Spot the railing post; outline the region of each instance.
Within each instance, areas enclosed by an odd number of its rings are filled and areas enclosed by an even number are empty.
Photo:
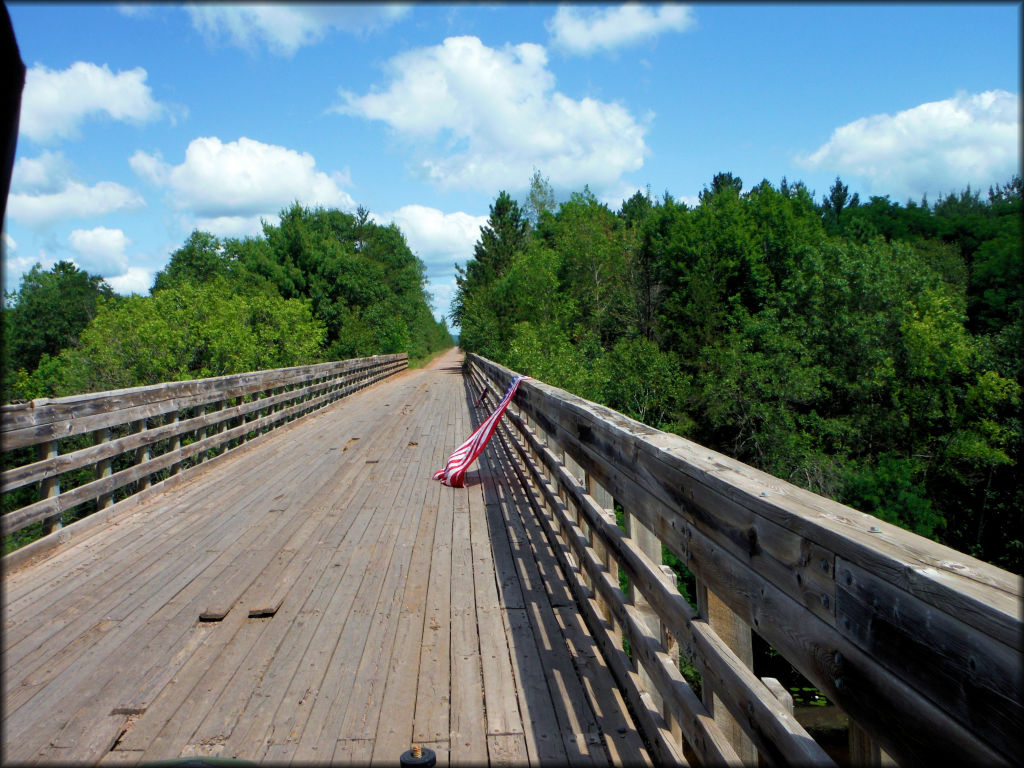
[[[96,468],[96,479],[102,479],[111,476],[112,472],[112,461],[109,457],[97,463]],[[107,508],[113,503],[113,492],[109,492],[100,495],[97,499],[97,509],[100,510]],[[109,442],[110,438],[110,428],[103,428],[95,432],[94,440],[95,444],[103,444]]]
[[[561,483],[557,483],[556,487],[570,518],[589,539],[589,529],[582,513],[575,501],[563,488]],[[585,473],[581,466],[563,449],[559,448],[559,452],[562,463],[576,481],[582,486],[586,485]],[[568,554],[570,560],[573,564],[583,585],[592,593],[594,592],[588,573],[582,567],[575,553],[571,551]],[[569,537],[568,531],[562,531],[563,536],[567,541]]]
[[[603,510],[605,522],[613,526],[617,525],[614,509],[614,500],[611,494],[592,477],[588,472],[586,476],[588,493]],[[611,556],[601,537],[591,535],[590,539],[596,555],[606,567],[613,582],[617,584],[619,577],[617,561]],[[621,633],[621,628],[617,626],[610,607],[602,597],[596,596],[604,619],[609,622],[616,637]]]
[[[60,495],[60,480],[58,475],[54,473],[40,481],[40,498],[53,498]],[[58,445],[55,439],[39,445],[38,454],[40,460],[51,459],[58,457]],[[45,534],[52,533],[62,528],[62,512],[58,512],[54,515],[44,519],[43,526]]]
[[[862,766],[874,768],[896,766],[895,762],[865,730],[850,717],[848,724],[849,765],[854,766]]]
[[[659,618],[660,632],[660,638],[666,654],[671,658],[676,669],[679,669],[679,644],[678,640]],[[662,713],[676,741],[676,745],[682,746],[682,727],[674,711],[667,706],[662,708]],[[669,565],[660,565],[661,572],[674,584],[676,583],[676,574]]]
[[[753,668],[751,628],[738,616],[716,595],[701,582],[697,582],[697,593],[699,613],[724,642],[748,668]],[[708,680],[704,678],[702,682],[702,697],[705,705],[719,727],[744,764],[753,764],[757,759],[757,752],[753,744],[714,691]]]
[[[136,455],[137,457],[136,463],[142,465],[148,462],[151,457],[151,444],[147,444],[137,449]],[[132,422],[132,432],[137,433],[145,432],[147,420],[143,419]],[[150,475],[146,474],[138,479],[138,490],[142,490],[150,487]]]
[[[206,432],[205,427],[198,427],[194,433],[194,442],[198,442],[205,438]],[[206,414],[208,407],[204,404],[195,406],[194,419]],[[192,455],[194,465],[202,464],[204,451],[200,451]]]
[[[171,440],[169,450],[173,452],[180,450],[181,444],[180,433],[176,433]],[[173,475],[179,473],[181,469],[181,462],[179,461],[173,464],[170,469],[170,474]],[[179,421],[179,412],[175,410],[171,423],[176,425]]]
[[[656,534],[652,531],[627,510],[624,510],[625,533],[637,549],[644,553],[656,566],[660,566],[662,559],[662,545]],[[628,598],[643,616],[647,627],[655,636],[659,636],[662,630],[660,619],[632,582],[630,582]],[[650,696],[658,712],[664,710],[663,700],[648,674],[637,661],[634,654],[633,664],[646,691]]]

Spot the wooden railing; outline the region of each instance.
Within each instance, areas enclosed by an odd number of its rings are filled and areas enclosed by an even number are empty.
[[[180,481],[199,463],[225,454],[261,435],[406,368],[408,355],[398,354],[263,371],[28,402],[0,407],[0,436],[6,460],[0,483],[8,507],[17,491],[37,483],[36,499],[8,511],[0,519],[0,532],[5,537],[41,520],[48,534],[58,531],[68,513],[89,503],[102,512],[129,495],[164,490],[172,479]],[[62,488],[62,476],[78,482],[74,488]],[[11,462],[11,458],[21,456],[28,460]]]
[[[1020,577],[780,480],[674,435],[666,434],[539,381],[522,383],[499,433],[519,454],[518,470],[538,490],[533,502],[551,543],[572,583],[585,618],[660,761],[671,763],[693,754],[698,761],[832,764],[829,758],[795,719],[785,690],[772,678],[760,679],[752,672],[751,629],[758,634],[849,716],[852,764],[1009,764],[1019,761],[1024,727]],[[501,366],[470,353],[466,367],[477,386],[499,399],[515,374]],[[697,606],[691,606],[677,590],[674,574],[663,564],[663,546],[679,558],[697,579]],[[698,698],[680,672],[679,653],[700,672],[704,699]],[[620,590],[619,570],[628,575],[628,592]],[[616,523],[615,506],[624,511],[624,530]]]

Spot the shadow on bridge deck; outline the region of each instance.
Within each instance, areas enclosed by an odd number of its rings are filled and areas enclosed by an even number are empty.
[[[529,500],[497,438],[470,474],[468,489],[448,489],[430,478],[482,418],[452,351],[424,369],[400,374],[261,439],[252,449],[216,463],[185,486],[163,494],[80,537],[41,561],[5,574],[3,750],[7,761],[133,763],[195,754],[272,762],[389,762],[416,742],[436,750],[439,763],[648,763],[647,754],[530,508]]]

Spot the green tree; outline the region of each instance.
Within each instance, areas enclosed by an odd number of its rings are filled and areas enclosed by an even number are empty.
[[[532,226],[536,227],[543,215],[554,212],[556,207],[556,198],[548,177],[542,177],[539,170],[535,170],[530,182],[530,186],[526,203],[523,207],[523,211],[527,219]]]
[[[58,355],[61,350],[76,346],[80,335],[96,314],[98,305],[104,300],[114,300],[113,291],[102,277],[89,274],[68,261],[60,261],[47,271],[37,263],[24,275],[17,291],[6,294],[2,316],[4,347],[4,399],[23,398],[28,394],[19,390],[15,382],[34,372],[44,360]]]
[[[102,303],[92,324],[82,333],[78,347],[61,352],[52,375],[57,395],[98,391],[319,362],[324,331],[322,325],[312,316],[308,301],[268,296],[260,293],[239,294],[235,285],[223,279],[202,283],[183,282],[149,296],[136,296]]]
[[[841,216],[845,208],[856,208],[859,204],[859,194],[855,192],[851,198],[847,184],[843,185],[838,175],[833,185],[830,189],[828,195],[823,198],[822,219],[829,234],[836,234],[840,228]]]
[[[456,266],[456,290],[450,310],[451,320],[460,327],[460,346],[464,349],[484,354],[483,349],[496,350],[501,342],[501,324],[489,302],[489,294],[495,281],[512,266],[515,256],[526,248],[529,235],[529,222],[519,205],[503,190],[491,206],[488,223],[480,229],[480,238],[474,246],[474,254],[464,267]]]

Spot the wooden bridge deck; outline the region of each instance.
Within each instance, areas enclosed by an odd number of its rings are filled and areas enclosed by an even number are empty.
[[[197,755],[271,762],[396,762],[412,741],[433,748],[440,764],[649,762],[643,743],[585,626],[498,440],[494,440],[463,491],[445,488],[430,477],[480,419],[453,351],[423,370],[402,373],[289,426],[214,464],[185,486],[162,494],[57,549],[50,556],[7,573],[3,581],[3,753],[7,762],[128,763]]]

